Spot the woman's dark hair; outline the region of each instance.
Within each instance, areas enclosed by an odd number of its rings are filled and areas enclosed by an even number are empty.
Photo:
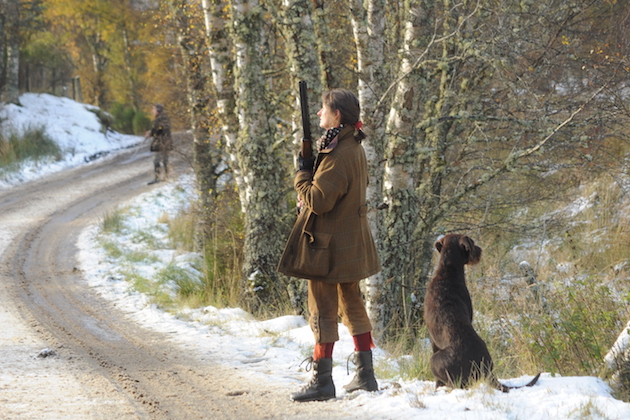
[[[356,127],[355,124],[360,120],[360,106],[358,98],[351,92],[345,89],[336,88],[322,94],[322,103],[327,106],[332,110],[339,110],[341,118],[340,121],[341,124],[355,126],[355,130],[359,131],[355,134],[355,139],[360,143],[366,136],[361,129]]]
[[[164,106],[161,104],[157,103],[153,105],[158,113],[162,113],[164,110]]]

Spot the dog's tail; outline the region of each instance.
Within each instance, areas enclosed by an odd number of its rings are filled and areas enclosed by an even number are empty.
[[[493,377],[491,381],[492,381],[492,385],[497,389],[501,391],[506,393],[510,391],[512,389],[516,389],[524,387],[530,387],[535,385],[539,379],[541,373],[538,373],[531,381],[524,385],[520,386],[508,386],[501,383],[495,378]]]

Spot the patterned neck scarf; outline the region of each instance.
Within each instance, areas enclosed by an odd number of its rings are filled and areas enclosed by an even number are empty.
[[[337,127],[332,128],[330,129],[320,138],[318,151],[319,150],[320,151],[327,148],[330,144],[343,128],[343,124],[342,124]]]

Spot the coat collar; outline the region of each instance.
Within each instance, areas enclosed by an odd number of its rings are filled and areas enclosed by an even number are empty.
[[[351,137],[354,132],[354,127],[349,125],[343,128],[340,132],[337,137],[338,137],[337,144],[332,148],[324,149],[319,151],[320,154],[327,154],[331,152],[337,147],[340,145],[341,141],[346,139],[347,137]]]

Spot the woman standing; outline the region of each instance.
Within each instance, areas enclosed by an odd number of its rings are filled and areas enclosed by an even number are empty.
[[[290,235],[280,262],[278,270],[286,275],[308,279],[308,293],[309,321],[315,340],[313,359],[313,379],[299,391],[290,395],[294,401],[322,401],[336,397],[332,375],[332,356],[334,344],[338,339],[338,316],[348,328],[354,340],[355,350],[353,356],[357,371],[352,381],[345,387],[348,392],[360,390],[376,391],[378,387],[374,374],[372,359],[372,327],[366,311],[358,281],[380,272],[381,266],[367,220],[366,192],[368,180],[367,160],[361,142],[365,138],[359,118],[360,108],[357,97],[345,89],[334,89],[322,95],[322,107],[318,114],[321,127],[327,130],[319,142],[317,158],[305,159],[299,156],[299,169],[295,177],[294,186],[300,198],[301,212]]]

